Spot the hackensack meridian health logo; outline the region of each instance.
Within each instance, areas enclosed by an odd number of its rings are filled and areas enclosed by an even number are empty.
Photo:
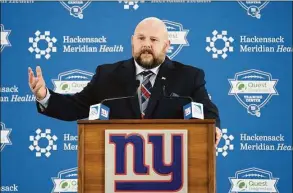
[[[231,184],[231,188],[229,192],[229,193],[248,192],[254,192],[254,193],[258,192],[262,193],[266,192],[271,193],[280,193],[277,189],[276,185],[279,179],[280,178],[274,178],[272,174],[272,172],[252,167],[254,168],[250,168],[238,171],[235,173],[235,177],[229,177],[230,182]]]
[[[92,78],[93,74],[93,73],[88,72],[76,69],[73,70],[64,72],[63,72],[58,75],[58,79],[53,79],[52,81],[54,85],[54,91],[61,94],[74,94],[83,90],[83,89],[88,83]]]
[[[57,177],[53,177],[52,180],[54,184],[54,188],[52,189],[51,193],[55,193],[72,192],[77,192],[78,179],[77,178],[77,168],[70,168],[72,169],[63,170],[59,172]]]
[[[90,5],[91,1],[92,0],[74,0],[60,1],[62,0],[58,1],[63,5],[63,7],[67,9],[70,13],[70,15],[76,18],[83,19],[84,15],[83,14],[84,9],[85,9]]]
[[[126,10],[130,10],[131,6],[134,10],[137,10],[139,7],[138,3],[139,1],[143,3],[145,0],[118,0],[119,3],[124,3],[123,9],[124,8]]]
[[[238,1],[239,4],[247,11],[247,15],[252,16],[250,17],[254,17],[258,19],[262,18],[260,13],[262,9],[266,7],[266,6],[269,2],[268,0],[258,1],[249,1],[245,0],[247,1]]]
[[[42,56],[48,59],[51,57],[51,52],[57,52],[57,48],[53,44],[57,42],[57,39],[54,37],[50,37],[50,31],[45,31],[43,35],[39,30],[35,32],[35,37],[29,37],[29,42],[31,45],[28,50],[32,53],[35,53],[35,58],[37,59],[41,59]],[[41,45],[39,44],[45,44],[45,46]]]
[[[57,140],[58,139],[54,134],[52,137],[51,133],[51,129],[46,129],[45,132],[41,132],[43,131],[39,128],[38,128],[35,133],[37,134],[34,136],[30,136],[29,139],[32,143],[29,147],[30,150],[32,151],[36,151],[36,157],[41,157],[43,153],[46,157],[50,157],[51,153],[50,151],[53,150],[57,150],[57,146],[58,145],[54,144]]]
[[[230,142],[234,140],[234,136],[230,134],[229,136],[228,131],[228,129],[227,128],[223,128],[222,131],[223,136],[222,134],[223,141],[222,139],[220,143],[216,148],[216,155],[217,157],[219,153],[224,157],[226,157],[228,155],[228,151],[233,150],[234,150],[234,145]],[[224,145],[221,144],[224,142]]]
[[[1,30],[0,28],[1,32],[1,51],[0,51],[1,53],[3,49],[4,50],[5,47],[10,46],[11,46],[11,44],[8,38],[10,33],[11,33],[11,30],[5,30],[4,26],[2,23],[0,26]]]
[[[93,35],[91,36],[69,35],[65,35],[56,37],[52,36],[50,31],[45,31],[43,35],[38,29],[35,33],[35,37],[30,37],[29,42],[31,45],[28,50],[30,52],[35,54],[36,59],[40,59],[43,57],[47,60],[51,58],[51,53],[54,52],[73,53],[92,53],[94,54],[99,53],[103,54],[112,53],[120,53],[124,52],[124,47],[122,44],[118,44],[109,42],[108,37],[104,35],[97,36]],[[58,38],[58,44],[56,43]],[[57,46],[59,47],[57,51]]]
[[[208,52],[212,52],[212,58],[217,59],[218,59],[220,55],[223,59],[226,59],[228,55],[227,56],[227,52],[233,52],[234,50],[233,46],[231,45],[234,41],[235,40],[231,37],[227,37],[228,34],[226,30],[225,30],[220,33],[216,30],[215,29],[212,33],[213,37],[206,37],[206,42],[210,44],[206,47],[206,51]]]
[[[171,59],[173,59],[181,50],[184,46],[189,46],[189,44],[186,38],[189,31],[189,30],[183,28],[183,25],[179,23],[171,21],[165,20],[163,20],[163,21],[167,27],[169,40],[170,40],[170,44],[171,44],[167,52],[167,56]]]
[[[255,116],[260,117],[261,115],[260,109],[270,100],[273,95],[279,95],[275,87],[279,79],[272,79],[272,74],[258,70],[253,69],[245,71],[236,73],[234,79],[229,79],[230,84],[231,88],[228,95],[234,95],[235,97],[242,106],[246,108],[248,113]]]
[[[11,128],[6,128],[5,124],[2,122],[0,122],[0,126],[1,146],[0,152],[4,149],[6,145],[12,145],[12,143],[9,137],[10,134],[12,130]]]

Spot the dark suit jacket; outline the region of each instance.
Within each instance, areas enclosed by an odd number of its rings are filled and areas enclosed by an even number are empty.
[[[97,67],[96,72],[89,84],[79,93],[72,95],[62,95],[49,90],[51,94],[47,108],[43,111],[37,106],[39,112],[48,116],[62,120],[72,121],[89,117],[89,109],[90,105],[96,104],[100,103],[103,99],[115,97],[130,96],[136,96],[132,98],[107,102],[103,103],[110,108],[110,119],[141,119],[138,98],[136,92],[137,87],[136,82],[135,66],[133,57],[131,59],[111,64],[104,64]],[[146,119],[183,119],[183,112],[182,107],[191,101],[184,99],[169,99],[164,96],[162,86],[162,77],[166,77],[165,86],[165,94],[169,95],[175,93],[180,96],[190,96],[196,102],[204,104],[204,113],[205,119],[216,119],[216,126],[220,127],[220,121],[217,107],[211,102],[205,87],[204,71],[195,67],[185,65],[175,61],[172,61],[166,57],[165,61],[161,66],[151,93],[151,97],[149,101],[145,116]]]

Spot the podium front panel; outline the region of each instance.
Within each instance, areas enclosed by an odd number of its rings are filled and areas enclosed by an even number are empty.
[[[215,193],[215,149],[214,145],[215,141],[215,126],[213,121],[200,120],[124,120],[114,121],[89,121],[79,122],[79,155],[78,159],[79,171],[78,185],[79,193],[111,193],[113,191],[105,192],[105,184],[114,184],[113,192],[122,192],[126,193],[135,192],[156,192]],[[117,169],[115,163],[120,154],[115,154],[115,151],[108,149],[105,153],[105,133],[119,136],[123,141],[123,135],[128,136],[133,135],[132,140],[138,140],[138,142],[142,140],[144,145],[142,154],[145,159],[152,159],[154,150],[150,150],[154,144],[150,144],[150,138],[142,137],[134,137],[139,136],[157,135],[160,133],[171,134],[180,131],[185,131],[187,140],[181,145],[186,145],[187,160],[182,162],[183,174],[187,173],[187,182],[184,178],[182,184],[187,184],[187,192],[179,189],[173,189],[177,186],[171,183],[162,183],[162,186],[156,188],[151,191],[143,188],[152,188],[153,183],[160,182],[160,173],[152,183],[148,182],[150,178],[147,174],[132,172],[125,173],[125,177],[120,173],[117,178],[118,180],[112,179],[112,182],[105,183],[105,171],[111,176],[114,171],[125,171],[120,167]],[[144,166],[148,171],[149,175],[156,173],[154,169],[152,160],[147,162],[141,169],[136,169],[138,172],[143,170]],[[143,183],[135,183],[135,191],[126,191],[125,189],[131,189],[129,181],[135,181],[140,179],[149,179],[144,181],[147,185]],[[166,150],[172,150],[171,143],[175,138],[168,142],[164,141],[164,151],[164,155],[173,155],[165,151]],[[130,161],[137,164],[134,155],[131,161],[128,156],[125,155],[125,164]],[[115,145],[107,138],[106,145],[110,147]],[[106,156],[108,161],[108,168],[105,168],[105,160]],[[136,142],[131,145],[134,153]],[[126,184],[120,183],[121,179],[125,179]],[[137,150],[137,155],[141,152]],[[155,154],[159,156],[160,152]],[[133,165],[131,172],[135,167]]]

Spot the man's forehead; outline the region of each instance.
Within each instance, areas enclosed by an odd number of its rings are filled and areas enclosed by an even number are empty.
[[[139,32],[134,34],[134,35],[138,36],[153,37],[160,38],[160,34],[156,33],[149,33]]]
[[[161,27],[163,26],[157,25],[150,25],[140,24],[142,25],[138,25],[135,30],[135,33],[151,34],[157,34],[159,35],[165,32],[165,28]]]
[[[159,29],[161,28],[137,28],[135,31],[135,35],[140,36],[152,37],[163,38],[164,34],[164,31],[162,30]]]

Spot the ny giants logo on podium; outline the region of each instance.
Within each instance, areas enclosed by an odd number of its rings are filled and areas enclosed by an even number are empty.
[[[105,130],[105,192],[109,193],[126,192],[131,192],[140,193],[144,192],[160,193],[165,192],[188,193],[187,186],[188,181],[187,176],[187,130]]]

